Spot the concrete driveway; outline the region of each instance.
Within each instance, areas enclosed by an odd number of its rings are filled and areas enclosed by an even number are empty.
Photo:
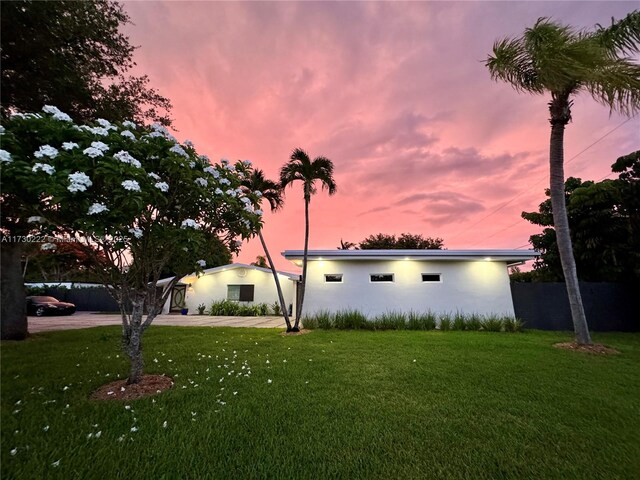
[[[272,316],[246,317],[191,315],[160,315],[154,319],[152,325],[186,326],[235,327],[276,328],[285,328],[284,318]],[[78,312],[70,316],[62,316],[28,317],[29,332],[34,333],[47,331],[77,329],[111,325],[121,325],[121,319],[120,315],[96,314],[89,312]]]

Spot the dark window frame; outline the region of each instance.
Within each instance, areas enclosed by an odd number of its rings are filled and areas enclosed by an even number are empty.
[[[244,302],[253,302],[255,297],[255,285],[251,284],[227,284],[227,300],[231,301]],[[237,300],[230,298],[230,287],[238,287],[239,289],[238,296]]]
[[[374,274],[369,274],[369,279],[370,283],[394,283],[395,281],[395,274],[393,273],[372,273]],[[390,279],[374,279],[374,277],[390,277]]]
[[[324,279],[325,283],[343,283],[343,274],[324,274]],[[329,277],[338,278],[339,276],[339,279],[335,279],[329,280]]]
[[[440,273],[423,273],[421,274],[422,282],[425,283],[442,283],[442,274]],[[425,279],[425,277],[437,277],[437,279]]]

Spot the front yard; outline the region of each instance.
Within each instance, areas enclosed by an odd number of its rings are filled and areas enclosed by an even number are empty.
[[[417,332],[314,331],[304,336],[282,337],[278,330],[155,326],[145,334],[146,373],[166,373],[176,380],[173,389],[155,397],[129,402],[99,402],[87,400],[93,389],[127,373],[127,363],[119,349],[120,327],[107,327],[40,334],[23,343],[3,343],[1,355],[2,380],[1,443],[2,479],[60,478],[64,479],[293,478],[451,478],[488,479],[507,478],[574,479],[637,478],[640,473],[640,334],[596,334],[596,340],[620,350],[622,355],[601,357],[552,348],[553,343],[570,340],[570,335],[545,332],[510,334],[474,332]]]

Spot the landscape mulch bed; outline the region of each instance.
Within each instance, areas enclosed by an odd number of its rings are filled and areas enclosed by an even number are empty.
[[[160,375],[144,375],[138,384],[127,385],[126,380],[119,380],[104,385],[100,387],[89,396],[94,400],[133,400],[156,395],[170,389],[174,384],[171,377]]]
[[[620,354],[619,351],[601,344],[592,344],[590,345],[580,344],[573,342],[566,342],[564,343],[557,343],[553,345],[555,348],[559,348],[587,353],[599,355],[605,355]]]

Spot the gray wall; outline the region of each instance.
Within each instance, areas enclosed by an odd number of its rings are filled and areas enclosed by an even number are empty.
[[[595,331],[640,331],[640,315],[638,311],[640,296],[640,285],[615,284],[611,283],[595,283],[581,282],[580,286],[583,303],[590,330]],[[514,305],[515,315],[525,322],[525,328],[548,330],[573,330],[565,283],[511,283],[511,289]]]

